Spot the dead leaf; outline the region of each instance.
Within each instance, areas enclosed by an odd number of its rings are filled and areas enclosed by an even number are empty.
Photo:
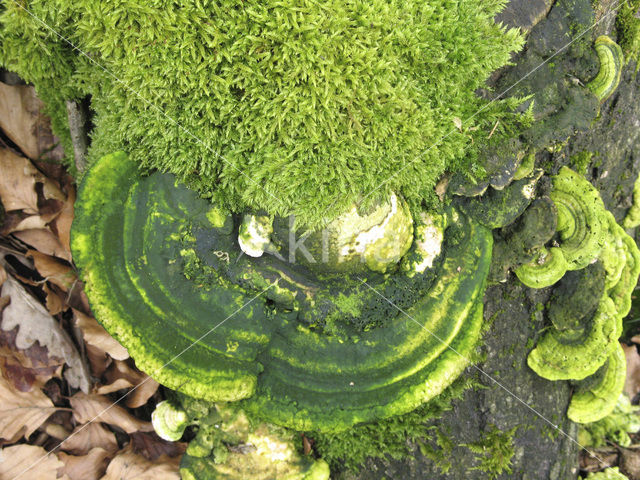
[[[640,391],[640,355],[639,355],[635,344],[630,346],[622,344],[623,349],[625,353],[627,368],[627,372],[624,390],[632,400]]]
[[[70,251],[70,231],[73,219],[74,219],[74,206],[76,195],[75,187],[71,185],[66,199],[60,212],[55,221],[55,227],[60,241],[66,251]]]
[[[461,118],[455,117],[453,119],[454,126],[461,132],[462,132],[462,126],[463,126]]]
[[[0,376],[0,404],[2,407],[0,410],[0,437],[6,439],[17,439],[21,436],[29,437],[45,421],[55,412],[58,410],[47,396],[38,389],[34,389],[29,392],[21,392],[13,388],[9,382]]]
[[[69,264],[59,259],[35,250],[27,250],[27,256],[33,259],[35,267],[38,272],[44,279],[61,288],[64,292],[68,291],[77,279],[77,275]]]
[[[63,478],[59,478],[57,474],[57,470],[65,465],[53,454],[48,454],[44,448],[37,446],[21,444],[4,448],[0,450],[0,479],[14,479],[18,477],[25,480],[31,479],[46,480],[63,480]]]
[[[46,347],[50,356],[64,359],[68,367],[63,375],[72,387],[88,392],[91,384],[87,367],[68,335],[42,305],[35,300],[18,282],[9,276],[2,287],[2,294],[11,297],[11,303],[3,310],[1,329],[7,331],[19,327],[15,341],[16,346],[20,349],[27,349],[37,341],[41,346]]]
[[[85,350],[91,369],[92,375],[97,378],[100,378],[111,364],[114,360],[102,350],[90,344],[85,343]]]
[[[84,339],[86,343],[94,346],[107,353],[113,358],[117,360],[124,360],[129,358],[128,351],[116,340],[92,317],[88,316],[81,312],[73,309],[75,323],[82,331]]]
[[[34,385],[40,387],[53,377],[59,377],[64,363],[63,359],[50,356],[47,348],[40,346],[37,342],[25,349],[19,349],[15,344],[18,328],[7,331],[0,329],[0,362],[4,376],[20,391],[29,391]]]
[[[110,431],[101,424],[97,422],[78,426],[74,430],[60,445],[60,449],[75,455],[84,455],[94,448],[100,448],[111,453],[115,453],[119,447],[114,433]]]
[[[38,214],[38,199],[35,185],[41,174],[28,159],[20,156],[7,149],[3,148],[0,151],[0,169],[3,174],[0,178],[0,198],[6,211],[23,210],[30,214]]]
[[[92,448],[86,455],[80,456],[69,455],[63,452],[58,453],[58,458],[63,462],[64,466],[59,469],[58,474],[62,475],[66,474],[70,480],[99,480],[105,473],[110,453],[103,449],[99,448]]]
[[[58,161],[65,157],[57,138],[53,135],[49,118],[43,114],[44,110],[44,104],[36,95],[34,87],[23,85],[10,85],[0,82],[0,127],[4,132],[21,150],[27,156],[33,159],[44,158]]]
[[[131,408],[137,408],[145,404],[155,393],[159,387],[158,383],[147,375],[134,368],[130,367],[128,363],[123,361],[114,361],[105,374],[107,385],[98,388],[98,393],[110,393],[125,388],[134,388],[126,398],[126,405]]]
[[[7,235],[16,232],[33,229],[41,229],[45,228],[49,220],[39,215],[26,215],[22,211],[18,212],[11,212],[6,214],[4,223],[1,230],[2,235]]]
[[[35,368],[22,365],[18,359],[12,356],[1,356],[0,363],[4,377],[18,390],[22,392],[27,392],[31,390],[35,387],[42,387],[49,380],[54,377],[60,377],[62,368],[62,364]]]
[[[57,257],[71,262],[71,252],[63,246],[58,238],[48,229],[31,229],[13,233],[12,235],[41,253]]]
[[[65,304],[65,299],[63,294],[59,293],[55,287],[49,287],[46,283],[42,286],[46,296],[46,308],[51,315],[54,316],[58,314],[67,309],[67,307]]]
[[[131,439],[131,447],[134,452],[143,456],[149,460],[155,460],[163,456],[172,457],[181,456],[186,450],[187,443],[183,442],[173,442],[167,441],[161,438],[154,432],[135,432],[130,435]]]
[[[74,413],[74,417],[78,423],[82,424],[95,421],[103,422],[121,429],[130,434],[137,431],[152,431],[153,428],[150,422],[143,421],[133,416],[122,407],[116,404],[108,398],[100,395],[93,394],[89,395],[80,392],[69,398]]]
[[[180,457],[174,457],[168,458],[162,457],[152,462],[140,455],[125,450],[114,458],[109,464],[106,474],[101,480],[155,480],[159,479],[168,480],[180,480],[179,467]]]

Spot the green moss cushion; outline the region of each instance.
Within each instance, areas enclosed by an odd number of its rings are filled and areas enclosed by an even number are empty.
[[[221,222],[218,210],[183,186],[176,186],[174,176],[158,174],[140,178],[133,163],[122,152],[104,157],[88,171],[79,191],[71,245],[97,319],[128,348],[138,365],[161,383],[195,397],[216,401],[244,400],[244,408],[258,412],[269,421],[301,430],[341,430],[354,424],[408,412],[443,391],[466,367],[479,336],[482,322],[482,294],[491,258],[492,232],[464,215],[455,215],[456,230],[447,244],[431,287],[402,314],[396,311],[383,326],[345,335],[330,335],[298,320],[294,311],[274,307],[251,282],[242,287],[226,278],[223,271],[211,270],[208,278],[184,276],[194,250],[183,248],[193,238],[193,231],[228,234],[226,222]]]

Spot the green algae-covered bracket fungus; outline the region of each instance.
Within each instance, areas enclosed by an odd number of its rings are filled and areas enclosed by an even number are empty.
[[[157,404],[152,416],[152,423],[155,431],[160,437],[168,441],[176,441],[181,438],[186,428],[189,424],[189,420],[185,411],[168,400],[166,400]]]
[[[553,246],[549,250],[543,247],[538,252],[532,261],[519,267],[514,270],[519,280],[525,285],[531,288],[542,288],[550,286],[559,281],[567,271],[567,264],[561,249]]]
[[[327,463],[299,453],[295,447],[296,433],[267,423],[250,419],[243,410],[232,404],[201,402],[185,397],[173,399],[168,409],[165,402],[159,404],[153,414],[155,431],[165,431],[167,413],[172,417],[180,417],[180,426],[178,430],[184,430],[183,424],[194,424],[196,433],[194,440],[190,443],[180,465],[180,473],[183,480],[320,480],[328,480],[330,471]],[[177,434],[177,430],[170,428],[170,436]]]
[[[567,334],[568,338],[564,338],[563,333],[555,330],[545,334],[528,357],[528,364],[537,374],[549,380],[581,380],[595,373],[606,360],[617,345],[617,340],[622,332],[621,318],[617,314],[612,300],[605,295],[601,300],[595,313],[584,328],[584,334],[578,339],[574,338],[573,331]]]
[[[614,467],[610,468],[607,468],[601,472],[591,473],[586,477],[586,480],[629,480],[629,478],[620,472],[618,467]]]
[[[553,189],[550,195],[558,210],[558,248],[567,261],[567,273],[555,286],[546,311],[552,325],[529,355],[528,364],[538,375],[550,380],[582,380],[579,391],[575,394],[570,407],[570,418],[578,422],[590,422],[598,420],[610,412],[622,390],[625,364],[621,360],[618,339],[622,333],[622,320],[629,312],[631,305],[631,295],[640,274],[640,253],[636,244],[616,222],[612,214],[606,210],[597,190],[586,179],[564,166],[552,179]],[[519,277],[525,272],[523,283],[536,288],[557,283],[543,281],[536,287],[536,270],[527,265],[515,270]]]
[[[557,227],[560,241],[560,247],[567,262],[567,270],[575,270],[583,268],[596,259],[605,243],[605,239],[608,232],[609,221],[606,217],[606,210],[598,192],[586,179],[567,167],[562,167],[558,175],[552,176],[553,188],[550,196],[558,208],[558,223]]]
[[[601,447],[607,445],[610,441],[622,447],[628,447],[633,443],[629,434],[635,434],[640,428],[640,417],[638,413],[640,406],[632,405],[628,395],[623,392],[618,398],[613,411],[603,418],[597,421],[581,425],[579,429],[578,438],[578,442],[584,446],[593,447]]]
[[[628,211],[624,219],[623,224],[624,228],[628,229],[635,228],[640,226],[640,177],[639,175],[634,184],[633,195],[633,202],[631,207]]]
[[[624,55],[620,46],[607,36],[604,35],[597,38],[595,44],[595,48],[600,61],[600,67],[597,75],[587,86],[602,103],[613,94],[619,85],[624,64]]]
[[[307,280],[298,273],[279,266],[281,275],[272,284],[267,273],[273,271],[275,257],[264,255],[260,258],[238,257],[237,228],[230,230],[217,209],[184,187],[176,186],[173,176],[158,173],[142,178],[124,153],[105,156],[87,172],[80,188],[72,234],[72,247],[93,311],[101,323],[127,347],[139,366],[162,383],[188,395],[213,401],[243,400],[242,407],[273,423],[300,430],[339,431],[352,425],[408,412],[442,392],[465,369],[478,341],[482,323],[482,296],[491,258],[492,232],[469,217],[450,209],[442,252],[430,270],[410,278],[401,271],[390,277],[371,271],[366,280],[390,296],[407,295],[395,283],[405,281],[424,293],[414,298],[392,297],[405,308],[406,316],[393,309],[378,314],[386,324],[329,336],[318,323],[306,323],[290,305],[283,309],[263,300],[257,286],[279,286],[283,296],[288,291],[312,293],[310,289],[294,290]],[[357,280],[361,298],[374,298],[372,316],[380,307],[380,298]],[[329,291],[325,296],[338,305],[340,300]],[[199,258],[199,241],[206,242]],[[291,294],[292,304],[303,301]],[[407,255],[416,255],[415,246]],[[280,283],[288,275],[290,283]]]
[[[579,423],[588,423],[600,420],[612,412],[623,390],[626,376],[626,358],[622,346],[618,345],[613,351],[603,366],[592,376],[579,383],[573,395],[566,415],[573,421]]]
[[[458,204],[462,210],[488,228],[493,229],[500,228],[509,225],[524,212],[534,198],[536,183],[543,174],[543,170],[537,170],[530,175],[520,180],[515,181],[508,186],[500,190],[491,188],[480,197],[459,199]]]

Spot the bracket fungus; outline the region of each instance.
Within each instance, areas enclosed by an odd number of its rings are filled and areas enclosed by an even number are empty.
[[[587,86],[602,103],[613,94],[619,85],[624,64],[624,55],[620,46],[609,37],[604,35],[597,38],[595,44],[595,48],[599,58],[600,66],[598,74]]]
[[[390,276],[370,270],[366,278],[367,285],[338,271],[329,277],[327,272],[318,273],[302,264],[291,266],[269,254],[258,258],[239,258],[240,249],[229,223],[240,220],[212,221],[214,207],[183,186],[176,185],[173,175],[156,173],[142,178],[124,153],[107,155],[88,170],[79,191],[76,215],[72,232],[72,247],[94,313],[104,326],[126,346],[141,367],[163,384],[191,396],[217,402],[242,400],[242,407],[271,422],[299,430],[338,431],[359,423],[408,412],[442,392],[464,370],[479,338],[482,322],[482,296],[491,258],[492,232],[470,217],[449,208],[441,254],[425,272],[409,277],[402,269]],[[358,317],[378,315],[382,324],[361,329],[349,328],[328,334],[320,320],[328,316],[324,304],[339,305],[342,297],[332,292],[338,287],[360,302]],[[367,286],[372,285],[403,308],[404,314],[395,309],[380,312],[380,297]],[[406,299],[401,282],[412,282],[419,294]],[[271,292],[271,300],[259,294],[264,287]],[[306,322],[305,308],[317,315]],[[416,258],[415,244],[406,257]],[[407,232],[405,220],[398,228]],[[321,274],[326,288],[317,280]]]
[[[181,478],[185,480],[270,480],[275,479],[298,480],[329,480],[329,466],[322,460],[315,460],[298,452],[295,447],[296,433],[262,422],[252,421],[243,410],[232,404],[214,403],[199,401],[183,396],[177,396],[167,409],[166,402],[159,404],[153,414],[155,431],[164,432],[167,424],[166,416],[181,418],[179,429],[170,433],[172,437],[187,424],[195,425],[195,437],[189,445],[181,463],[180,470]]]
[[[632,293],[640,273],[640,253],[635,243],[616,222],[612,214],[607,211],[597,190],[585,178],[564,166],[553,179],[553,189],[550,196],[558,208],[557,240],[560,246],[551,248],[566,259],[567,278],[559,281],[554,288],[547,312],[553,324],[529,355],[528,364],[541,377],[551,380],[581,380],[580,389],[573,398],[569,411],[569,417],[578,422],[591,422],[606,416],[613,408],[623,388],[625,362],[621,361],[618,340],[622,332],[622,319],[630,310]],[[550,278],[546,269],[529,264],[515,270],[526,285],[536,288],[553,285],[560,275]]]

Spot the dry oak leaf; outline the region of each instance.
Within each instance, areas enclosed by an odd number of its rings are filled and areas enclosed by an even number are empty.
[[[2,148],[0,151],[0,170],[3,174],[0,178],[0,198],[6,211],[23,210],[27,213],[32,214],[38,214],[38,198],[35,186],[41,174],[29,160],[14,153],[8,149]]]
[[[4,448],[0,450],[0,480],[12,480],[18,478],[22,480],[69,480],[68,477],[58,477],[57,470],[65,465],[53,454],[48,455],[46,450],[39,446],[21,444]]]
[[[55,182],[43,175],[30,160],[17,154],[6,148],[0,148],[0,170],[4,174],[0,178],[0,197],[6,212],[21,210],[28,214],[39,214],[38,192],[36,188],[37,183],[42,183],[42,196],[44,201],[55,200],[61,206],[67,199]],[[58,214],[59,208],[54,212],[48,212],[52,217]]]
[[[12,233],[13,236],[41,253],[57,257],[71,262],[71,252],[63,246],[59,239],[50,230],[45,228],[46,229],[30,229]]]
[[[59,469],[58,474],[63,475],[67,475],[70,480],[99,480],[105,473],[108,461],[111,454],[102,448],[92,448],[86,455],[80,456],[69,455],[63,452],[58,452],[58,458],[64,463],[63,467]]]
[[[23,85],[10,85],[0,82],[0,127],[5,133],[21,150],[27,156],[33,159],[44,158],[51,160],[62,160],[64,153],[61,146],[56,146],[59,142],[52,132],[50,119],[43,114],[44,104],[36,95],[34,87]]]
[[[174,457],[183,455],[188,445],[186,442],[173,442],[162,439],[154,432],[136,432],[130,435],[131,443],[131,447],[134,452],[143,456],[149,460],[153,461],[161,457]]]
[[[108,383],[98,388],[97,392],[101,394],[111,393],[124,388],[135,387],[127,396],[125,400],[126,404],[129,408],[137,408],[146,404],[149,399],[153,396],[159,387],[159,383],[144,373],[135,368],[130,367],[128,362],[115,360],[110,366],[104,376]]]
[[[55,257],[33,250],[27,250],[27,256],[32,258],[36,269],[41,276],[47,281],[60,288],[65,292],[69,290],[77,279],[77,275],[69,264]]]
[[[111,356],[114,360],[124,360],[129,358],[128,351],[103,328],[94,318],[74,309],[73,310],[75,325],[81,329],[85,342],[98,348]]]
[[[29,392],[21,392],[13,388],[5,378],[0,376],[0,405],[2,406],[0,410],[0,437],[6,439],[16,439],[23,435],[28,437],[37,429],[55,412],[59,409],[53,405],[52,401],[39,389],[34,389]]]
[[[640,355],[638,352],[635,344],[629,346],[622,344],[623,349],[625,353],[627,368],[624,390],[632,400],[640,391]]]
[[[170,457],[172,458],[161,457],[152,462],[142,456],[129,451],[124,450],[111,461],[107,469],[106,474],[101,480],[180,480],[179,467],[180,457]]]
[[[11,303],[3,310],[1,328],[6,331],[19,327],[15,342],[18,349],[27,349],[37,341],[42,346],[47,348],[50,356],[64,359],[68,367],[63,375],[72,387],[88,392],[90,387],[90,381],[88,369],[68,335],[40,303],[26,291],[24,287],[10,276],[2,287],[1,294],[11,296]]]
[[[100,423],[89,423],[77,427],[64,439],[60,445],[60,449],[74,455],[85,455],[91,450],[95,448],[100,448],[110,453],[114,453],[119,449],[115,434],[106,428]]]
[[[66,200],[64,202],[59,214],[55,220],[55,228],[58,234],[58,237],[65,250],[70,251],[70,233],[71,227],[74,217],[74,206],[76,198],[75,186],[70,186]]]
[[[109,398],[99,395],[92,394],[88,395],[80,392],[69,398],[73,410],[74,416],[77,422],[82,424],[95,421],[102,422],[117,427],[130,434],[137,431],[152,431],[153,429],[151,422],[143,421],[133,416],[122,407],[116,404]]]
[[[30,391],[34,384],[40,387],[53,377],[60,377],[62,368],[65,360],[50,356],[47,348],[40,346],[37,342],[26,349],[18,349],[15,342],[18,328],[7,331],[0,329],[0,362],[3,374],[19,391]]]

